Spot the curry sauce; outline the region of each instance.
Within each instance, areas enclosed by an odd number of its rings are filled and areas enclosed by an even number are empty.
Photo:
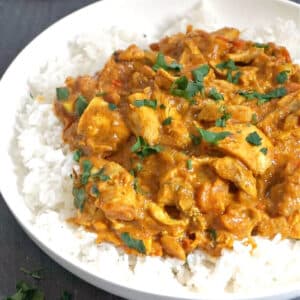
[[[73,176],[74,186],[73,190],[74,202],[79,211],[70,221],[98,234],[97,242],[109,242],[121,247],[129,253],[161,256],[166,255],[182,259],[197,247],[217,257],[224,248],[231,248],[235,240],[252,241],[251,237],[258,235],[271,238],[279,233],[285,238],[300,239],[300,67],[292,63],[286,48],[270,43],[262,44],[240,39],[240,32],[233,28],[226,28],[210,33],[188,27],[186,33],[179,33],[150,45],[150,50],[143,50],[134,45],[114,53],[101,71],[93,76],[82,76],[66,79],[65,86],[57,88],[57,98],[54,104],[55,113],[64,125],[63,139],[74,152],[74,159],[80,166],[74,166]]]

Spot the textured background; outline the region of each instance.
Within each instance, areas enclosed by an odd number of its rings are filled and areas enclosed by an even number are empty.
[[[93,287],[74,276],[70,273],[62,268],[45,255],[24,233],[14,219],[0,195],[0,300],[4,299],[4,296],[11,295],[15,290],[15,282],[21,279],[31,280],[20,271],[20,267],[24,267],[29,269],[44,268],[44,279],[37,283],[40,288],[45,292],[46,299],[51,300],[58,300],[64,290],[71,292],[74,300],[121,300],[121,298],[114,296]],[[0,78],[13,59],[26,44],[31,41],[34,37],[51,24],[62,17],[82,7],[91,3],[96,2],[95,0],[0,0]],[[300,3],[300,0],[294,1]]]

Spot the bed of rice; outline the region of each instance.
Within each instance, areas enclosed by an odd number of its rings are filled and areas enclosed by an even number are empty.
[[[79,36],[69,43],[68,59],[59,57],[50,59],[38,72],[30,77],[29,84],[32,96],[25,99],[21,106],[17,116],[17,139],[20,159],[26,171],[22,181],[22,192],[27,205],[32,213],[31,220],[37,232],[43,236],[48,245],[62,255],[67,255],[84,264],[91,271],[98,272],[100,277],[129,286],[151,291],[158,291],[179,296],[191,294],[195,296],[224,295],[224,293],[240,293],[250,295],[255,292],[300,282],[300,261],[298,257],[300,249],[300,242],[281,240],[279,235],[272,241],[256,237],[257,247],[253,252],[249,246],[236,242],[232,251],[225,250],[220,258],[215,259],[198,250],[189,255],[186,262],[169,258],[147,257],[131,257],[109,244],[95,245],[95,235],[77,227],[71,226],[64,220],[75,213],[73,205],[71,171],[74,163],[68,147],[62,144],[61,137],[62,127],[53,113],[51,103],[57,86],[61,86],[67,75],[92,74],[101,68],[114,49],[123,48],[133,42],[145,48],[149,41],[154,41],[167,34],[185,30],[185,26],[190,23],[196,27],[211,30],[227,25],[218,23],[218,16],[211,11],[207,0],[206,5],[201,4],[184,18],[176,20],[162,35],[144,37],[143,35],[130,34],[116,28],[109,30],[99,30]],[[274,19],[274,26],[244,30],[241,36],[258,42],[273,41],[287,46],[294,60],[300,59],[299,47],[300,41],[300,34],[293,21]]]

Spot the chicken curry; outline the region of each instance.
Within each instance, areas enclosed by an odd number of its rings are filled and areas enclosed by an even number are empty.
[[[263,44],[239,39],[240,31],[227,27],[211,33],[189,27],[186,32],[167,37],[151,45],[148,51],[131,44],[127,49],[114,52],[102,70],[94,76],[82,76],[66,79],[65,86],[57,88],[57,98],[54,104],[55,113],[64,125],[63,139],[74,152],[73,158],[79,164],[72,173],[74,202],[79,212],[70,221],[98,234],[97,242],[109,242],[121,247],[128,253],[175,257],[181,259],[195,249],[199,248],[217,257],[224,248],[231,248],[235,239],[254,244],[252,237],[258,235],[271,238],[279,233],[284,238],[300,239],[300,66],[293,64],[286,48],[271,43]]]

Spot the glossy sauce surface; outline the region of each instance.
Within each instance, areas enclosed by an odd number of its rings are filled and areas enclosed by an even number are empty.
[[[125,50],[116,51],[102,70],[93,77],[87,76],[66,79],[66,86],[59,89],[54,108],[57,115],[64,125],[63,139],[75,152],[74,158],[80,163],[80,169],[73,172],[75,205],[79,208],[78,214],[70,221],[98,234],[98,242],[110,242],[125,249],[128,253],[154,255],[166,255],[184,259],[188,253],[199,247],[217,257],[223,248],[231,248],[234,241],[244,239],[251,243],[251,236],[260,235],[272,238],[278,233],[287,238],[300,238],[300,67],[292,63],[287,50],[272,43],[264,44],[241,40],[237,29],[226,28],[210,33],[188,27],[187,32],[164,38],[160,42],[150,45],[150,50],[143,50],[134,45]]]

